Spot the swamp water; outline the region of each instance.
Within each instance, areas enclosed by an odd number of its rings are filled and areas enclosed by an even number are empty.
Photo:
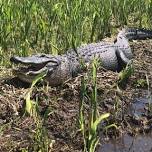
[[[98,150],[98,152],[152,152],[152,133],[148,133],[150,134],[141,134],[134,137],[130,136],[126,134],[122,135],[123,136],[118,139],[113,139],[107,142],[108,143],[103,143],[103,144]]]
[[[98,152],[152,152],[152,131],[149,131],[149,133],[145,134],[144,133],[135,135],[136,136],[131,136],[128,134],[122,134],[119,138],[115,139],[111,139],[108,141],[107,142],[101,141],[102,144],[101,145],[97,151]],[[132,115],[132,116],[135,120],[142,121],[145,117],[149,116],[148,111],[149,110],[147,110],[152,102],[152,99],[151,99],[139,98],[141,99],[136,99],[130,106],[127,113],[129,114],[127,115]],[[149,130],[151,130],[152,126],[152,124],[149,123]]]

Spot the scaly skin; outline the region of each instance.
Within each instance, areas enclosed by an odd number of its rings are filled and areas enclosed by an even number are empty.
[[[114,43],[103,43],[105,42],[94,43],[86,45],[80,46],[80,47],[76,49],[76,52],[72,49],[67,52],[66,54],[62,55],[58,55],[56,56],[43,54],[35,55],[28,57],[13,57],[9,60],[17,64],[20,63],[26,65],[26,67],[21,67],[18,69],[14,69],[14,74],[20,79],[26,82],[31,83],[35,77],[36,76],[44,70],[47,74],[44,80],[48,82],[52,86],[56,86],[62,83],[68,79],[72,77],[77,75],[81,70],[80,61],[81,59],[84,63],[88,64],[95,58],[96,58],[100,61],[102,66],[107,69],[110,70],[115,71],[119,71],[122,69],[121,65],[126,65],[132,58],[133,57],[131,49],[129,45],[129,40],[137,39],[141,39],[152,38],[152,31],[144,29],[133,29],[127,28],[129,29],[124,29],[119,32],[117,37]]]

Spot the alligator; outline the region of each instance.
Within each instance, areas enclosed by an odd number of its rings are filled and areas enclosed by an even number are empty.
[[[90,43],[92,44],[83,45],[75,49],[69,49],[65,54],[61,55],[38,54],[27,57],[24,57],[14,56],[9,59],[13,63],[21,65],[17,68],[13,69],[13,73],[21,80],[25,82],[32,83],[32,82],[36,76],[43,72],[47,73],[46,74],[44,78],[44,79],[47,83],[48,81],[51,86],[57,86],[64,82],[70,78],[74,77],[79,73],[82,71],[81,61],[86,64],[90,64],[93,60],[95,58],[99,60],[97,61],[100,61],[102,67],[108,70],[119,72],[126,66],[133,57],[133,54],[130,46],[129,43],[130,40],[141,40],[149,38],[150,40],[152,37],[152,31],[147,29],[129,28],[122,28],[124,29],[120,30],[115,40],[111,43],[106,42]]]

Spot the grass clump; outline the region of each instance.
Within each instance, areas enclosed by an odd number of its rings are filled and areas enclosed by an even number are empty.
[[[119,78],[118,82],[118,86],[122,88],[126,87],[127,82],[129,78],[133,75],[134,71],[133,64],[131,60],[126,66],[124,70],[121,71],[118,75],[118,80]]]
[[[29,89],[26,95],[25,100],[25,113],[27,114],[34,119],[35,124],[36,128],[34,132],[34,136],[33,138],[34,142],[33,147],[33,151],[44,152],[48,152],[51,147],[49,146],[54,143],[54,140],[50,140],[48,136],[47,131],[44,125],[47,118],[50,113],[53,113],[48,109],[46,110],[44,115],[42,118],[39,111],[39,108],[38,101],[35,101],[31,100],[31,95],[36,84],[40,81],[46,76],[46,72],[44,72],[36,76],[36,77],[33,81],[30,88]],[[26,149],[23,149],[23,151],[26,151]]]
[[[79,116],[80,129],[82,133],[84,142],[84,152],[94,152],[99,142],[99,139],[97,129],[99,124],[111,115],[108,113],[103,114],[99,116],[98,114],[97,101],[97,71],[98,63],[95,59],[92,65],[92,82],[93,82],[91,98],[88,95],[86,89],[87,91],[86,85],[86,81],[84,77],[82,77],[81,84],[81,97],[79,111]],[[89,108],[85,114],[84,110],[85,98],[89,99]],[[88,118],[87,120],[85,119]]]
[[[32,116],[36,117],[38,112],[38,103],[30,99],[31,97],[32,92],[36,84],[40,81],[46,76],[46,72],[43,72],[41,73],[37,76],[36,77],[33,81],[30,88],[29,89],[26,94],[25,101],[26,101],[25,108],[25,112],[31,116]]]

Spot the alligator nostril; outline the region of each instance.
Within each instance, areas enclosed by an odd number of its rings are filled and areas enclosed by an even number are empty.
[[[115,39],[114,42],[115,44],[117,41],[117,39]]]
[[[10,62],[12,62],[16,64],[20,62],[17,58],[17,57],[14,56],[10,58]]]
[[[12,62],[14,62],[14,57],[11,57],[10,60]]]

